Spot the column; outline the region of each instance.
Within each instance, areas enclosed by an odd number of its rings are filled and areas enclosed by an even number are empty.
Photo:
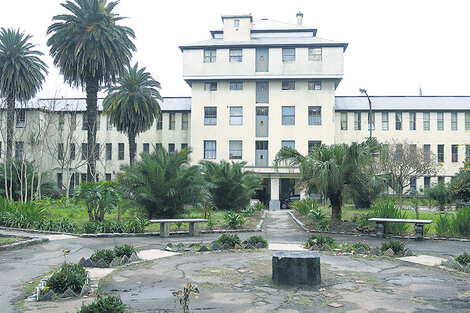
[[[275,210],[279,210],[280,208],[279,194],[280,188],[280,178],[278,177],[271,177],[270,180],[270,187],[271,197],[269,205],[269,209],[274,211]]]

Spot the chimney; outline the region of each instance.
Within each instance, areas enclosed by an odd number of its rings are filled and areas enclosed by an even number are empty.
[[[303,13],[299,11],[296,15],[297,19],[297,24],[298,26],[302,26],[302,23]]]

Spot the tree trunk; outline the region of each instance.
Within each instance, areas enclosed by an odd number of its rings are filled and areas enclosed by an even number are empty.
[[[92,208],[90,207],[88,207],[88,209],[89,221],[92,222],[94,221],[94,217]]]
[[[97,100],[97,94],[99,86],[98,83],[98,79],[89,75],[86,79],[87,109],[86,113],[87,117],[87,146],[88,144],[87,153],[87,181],[92,182],[96,181],[96,158],[95,156],[96,134]]]
[[[15,99],[14,95],[10,94],[7,98],[7,143],[6,156],[7,160],[12,158],[13,148],[13,135],[14,131],[15,109]]]
[[[336,195],[334,194],[330,194],[329,197],[331,203],[332,211],[332,221],[335,222],[341,222],[342,212],[341,205],[342,207],[342,201],[341,196]]]
[[[117,216],[118,222],[121,222],[121,207],[119,206],[117,207],[118,213],[118,218]]]
[[[136,136],[134,132],[129,132],[128,135],[129,146],[129,150],[130,166],[133,167],[134,167],[136,151],[136,145],[135,140]]]
[[[399,204],[400,210],[402,210],[403,198],[403,191],[404,189],[400,184],[399,189]]]

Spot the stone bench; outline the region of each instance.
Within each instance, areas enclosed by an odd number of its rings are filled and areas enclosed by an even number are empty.
[[[274,251],[272,259],[272,278],[275,283],[293,285],[317,285],[321,284],[320,259],[318,252],[312,251],[288,251],[283,250],[279,251]]]
[[[159,223],[160,225],[160,236],[163,237],[169,237],[169,224],[174,223],[189,223],[189,234],[192,236],[199,236],[200,234],[199,223],[204,222],[208,222],[208,220],[206,219],[157,219],[155,220],[151,220],[148,222],[153,223]]]
[[[376,223],[376,233],[377,237],[385,237],[386,233],[385,227],[385,223],[389,222],[406,223],[413,223],[415,224],[414,228],[416,233],[415,240],[420,241],[424,240],[423,239],[423,227],[425,224],[429,224],[433,222],[433,220],[429,220],[407,219],[402,219],[382,218],[371,218],[368,220]]]

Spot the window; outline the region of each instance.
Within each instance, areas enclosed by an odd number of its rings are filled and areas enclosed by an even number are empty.
[[[309,151],[314,147],[319,146],[321,145],[321,141],[308,141],[308,151]]]
[[[236,28],[240,27],[240,20],[236,19],[234,21],[234,27]]]
[[[106,160],[112,160],[112,143],[106,143],[105,150],[106,150],[105,152],[106,156]]]
[[[204,159],[216,159],[216,141],[209,141],[205,140],[204,143]]]
[[[71,114],[70,122],[71,126],[70,124],[70,129],[74,131],[75,130],[76,130],[77,123],[76,118],[76,114],[74,113]]]
[[[243,82],[230,82],[230,90],[243,90]]]
[[[100,130],[101,118],[101,114],[97,114],[96,121],[96,130]]]
[[[256,141],[255,144],[255,150],[268,150],[268,141]]]
[[[243,109],[241,106],[237,107],[233,106],[235,107],[230,107],[229,112],[230,116],[229,117],[229,124],[232,125],[242,125],[243,123]]]
[[[452,145],[451,146],[451,154],[452,162],[458,162],[458,145],[454,145],[456,144]]]
[[[348,130],[348,113],[346,112],[341,112],[341,130]]]
[[[182,113],[182,130],[188,130],[189,126],[188,127],[189,121],[189,114],[187,113]]]
[[[470,113],[465,113],[465,129],[466,131],[470,131]]]
[[[309,48],[308,51],[308,60],[311,61],[322,61],[322,48]]]
[[[282,148],[287,147],[294,149],[295,149],[295,141],[293,140],[282,140],[281,145]]]
[[[216,50],[214,49],[205,49],[204,52],[204,58],[203,62],[206,63],[215,63],[216,61]]]
[[[57,173],[57,185],[58,189],[62,190],[63,188],[63,174],[61,173]]]
[[[428,112],[423,112],[423,130],[425,131],[429,131],[430,129],[430,113]]]
[[[188,144],[186,143],[181,143],[181,150],[188,148]]]
[[[451,115],[451,130],[453,131],[457,131],[458,129],[458,113],[456,112],[452,112]]]
[[[147,153],[148,155],[149,151],[149,143],[143,143],[143,153]]]
[[[389,129],[389,117],[388,112],[382,112],[382,130],[384,131],[388,131]]]
[[[293,106],[283,106],[282,109],[282,125],[295,125],[295,107]]]
[[[295,81],[282,81],[282,90],[295,90]]]
[[[23,158],[23,154],[24,142],[22,141],[17,141],[19,142],[15,142],[15,158],[21,159]]]
[[[402,112],[396,112],[395,114],[396,130],[402,130]]]
[[[417,187],[416,185],[417,181],[415,177],[411,177],[413,178],[410,178],[410,190],[412,190],[416,191],[416,187]]]
[[[321,106],[309,106],[308,109],[308,124],[311,125],[321,125],[322,121],[321,116]]]
[[[2,143],[0,140],[0,158],[2,154]]]
[[[16,116],[16,128],[24,128],[25,126],[25,110],[23,109],[21,109],[17,111]]]
[[[402,160],[403,152],[403,145],[401,144],[396,144],[396,160],[400,161]]]
[[[168,148],[168,153],[172,155],[173,154],[175,154],[175,144],[173,143],[169,143]]]
[[[71,160],[75,160],[76,152],[76,148],[74,143],[71,143],[70,146],[70,158]]]
[[[69,184],[69,190],[71,190],[72,191],[79,182],[78,181],[78,174],[76,175],[75,173],[71,173]]]
[[[160,114],[157,121],[156,128],[158,130],[162,130],[163,122],[163,116],[164,115]]]
[[[124,160],[124,143],[118,143],[118,160]]]
[[[106,130],[112,130],[113,126],[109,116],[106,116]]]
[[[242,56],[243,54],[242,49],[229,49],[229,62],[234,63],[238,62],[242,62]]]
[[[217,123],[217,107],[204,107],[204,125],[216,125]]]
[[[217,83],[215,82],[205,82],[204,85],[204,90],[207,91],[217,91]]]
[[[368,128],[369,132],[372,126],[372,130],[375,130],[375,112],[369,112],[368,117]]]
[[[230,140],[229,143],[229,159],[242,159],[242,141],[236,140]]]
[[[111,181],[112,178],[111,173],[105,173],[105,180],[107,181]]]
[[[424,144],[423,148],[424,150],[424,157],[426,161],[430,161],[430,157],[431,153],[430,146],[429,144]]]
[[[416,130],[416,112],[410,112],[409,115],[409,124],[410,130]]]
[[[417,146],[416,144],[410,144],[409,148],[410,152],[410,156],[416,156]]]
[[[424,177],[424,189],[430,188],[430,177]]]
[[[169,130],[175,130],[175,113],[169,113]]]
[[[437,158],[439,163],[443,163],[444,161],[444,145],[438,145],[437,147],[438,149],[437,154]]]
[[[88,147],[87,143],[82,143],[81,146],[81,158],[82,160],[86,160],[87,158],[88,151]]]
[[[322,90],[322,86],[321,81],[308,81],[308,90]]]
[[[354,129],[357,130],[361,130],[361,112],[354,112]]]
[[[59,114],[58,126],[58,130],[64,130],[65,118],[64,114],[62,113]]]
[[[87,174],[86,173],[82,173],[80,174],[81,178],[81,181],[82,183],[87,181]]]
[[[470,145],[466,144],[468,145],[465,145],[465,154],[466,162],[470,157]],[[1,141],[0,143],[0,149],[1,147]]]
[[[96,142],[94,151],[95,157],[95,158],[97,161],[100,157],[100,145],[101,144],[97,143]]]
[[[444,113],[442,112],[437,112],[437,130],[439,131],[443,131],[444,129]]]
[[[439,176],[437,177],[438,179],[438,184],[442,184],[446,181],[445,180],[444,176]]]
[[[282,62],[294,62],[295,60],[295,48],[282,48]]]
[[[64,144],[62,143],[58,143],[58,160],[63,160],[64,158]]]
[[[83,112],[82,115],[82,130],[88,130],[88,125],[87,116],[85,112]]]

